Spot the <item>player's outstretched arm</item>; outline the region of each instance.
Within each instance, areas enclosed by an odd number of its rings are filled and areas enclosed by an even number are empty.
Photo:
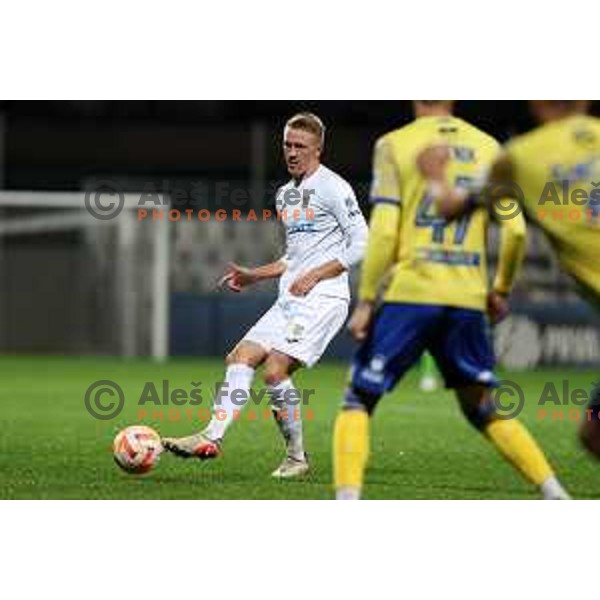
[[[457,217],[474,204],[481,201],[481,194],[476,190],[467,190],[463,188],[455,187],[448,183],[447,172],[447,165],[450,158],[450,148],[446,145],[432,145],[421,151],[417,158],[417,165],[421,173],[428,183],[428,192],[434,199],[438,213],[448,219],[453,219]]]
[[[362,341],[366,336],[374,314],[374,308],[377,297],[390,268],[394,261],[394,257],[399,243],[399,222],[401,210],[400,206],[387,203],[374,205],[371,215],[368,241],[365,256],[363,260],[358,293],[359,301],[351,317],[348,328],[355,340]]]
[[[503,155],[494,163],[488,179],[488,204],[491,217],[498,223],[500,234],[497,268],[492,290],[488,298],[488,312],[492,323],[497,323],[509,313],[508,298],[522,265],[525,256],[526,246],[526,224],[524,216],[520,210],[506,214],[502,210],[506,203],[517,202],[518,199],[505,194],[514,188],[502,184],[512,181],[512,168],[507,155]],[[498,189],[500,193],[498,198],[494,197],[493,189]]]
[[[369,238],[361,270],[359,289],[359,299],[363,302],[374,302],[376,299],[391,265],[393,264],[397,248],[400,242],[400,228],[399,224],[401,209],[399,205],[385,204],[375,204],[371,213]]]
[[[455,188],[448,183],[447,172],[447,166],[451,156],[450,149],[447,145],[431,145],[422,150],[417,157],[417,165],[421,173],[427,182],[429,194],[433,197],[439,213],[447,218],[454,218],[464,211],[466,199],[466,192],[462,189]]]
[[[428,192],[434,199],[438,212],[448,219],[453,219],[478,206],[486,206],[493,218],[499,215],[498,219],[507,219],[507,215],[500,214],[504,209],[514,213],[514,207],[510,201],[518,202],[522,201],[516,194],[517,187],[514,182],[512,164],[508,154],[505,150],[497,157],[485,179],[475,186],[468,189],[452,186],[448,181],[446,172],[450,153],[448,146],[438,145],[428,147],[421,151],[417,159],[418,168],[428,183]],[[508,200],[508,204],[503,203]]]
[[[234,263],[229,263],[226,272],[223,277],[219,280],[218,287],[226,287],[231,291],[236,292],[241,292],[244,288],[261,281],[280,277],[285,271],[287,267],[286,262],[283,258],[279,260],[256,268],[249,268],[243,267]]]
[[[400,222],[402,199],[400,178],[390,145],[389,136],[384,136],[377,141],[374,148],[372,185],[370,192],[370,200],[373,206],[371,213],[369,225],[369,234],[362,266],[358,293],[361,303],[373,303],[376,299],[390,266],[394,263],[395,254],[400,242]]]
[[[373,179],[370,196],[373,207],[370,219],[368,240],[362,266],[358,293],[359,301],[352,315],[348,327],[353,337],[358,341],[364,340],[368,332],[374,313],[375,302],[387,276],[390,267],[393,263],[400,241],[401,193],[401,184],[399,174],[393,160],[388,138],[385,136],[377,141],[374,151],[373,164]]]

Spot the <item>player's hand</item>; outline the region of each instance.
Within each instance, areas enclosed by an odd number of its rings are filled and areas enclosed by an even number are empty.
[[[417,157],[417,165],[420,171],[425,178],[431,181],[436,181],[443,182],[446,178],[446,166],[450,158],[450,148],[446,145],[436,145],[428,147],[421,151]]]
[[[295,296],[305,296],[320,282],[320,278],[315,271],[309,271],[296,278],[289,288],[290,293]]]
[[[372,303],[364,302],[360,302],[354,310],[349,323],[348,328],[353,338],[359,342],[363,341],[367,336],[374,312],[374,308]]]
[[[493,291],[488,294],[487,305],[487,310],[491,323],[495,325],[508,316],[510,309],[508,298],[506,295]]]
[[[243,288],[255,283],[256,278],[253,274],[253,270],[238,265],[234,263],[229,263],[225,275],[219,280],[218,285],[219,288],[226,287],[231,291],[238,293],[242,291]]]

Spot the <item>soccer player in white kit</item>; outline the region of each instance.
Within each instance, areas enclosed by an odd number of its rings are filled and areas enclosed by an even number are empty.
[[[231,264],[222,281],[234,293],[265,279],[279,278],[279,294],[275,303],[248,332],[226,358],[225,386],[221,390],[211,421],[202,432],[183,438],[164,438],[164,448],[182,457],[213,458],[219,455],[225,432],[243,406],[240,397],[247,399],[256,369],[263,364],[263,376],[275,418],[286,444],[287,454],[280,466],[273,472],[273,477],[288,478],[304,474],[309,468],[304,449],[299,407],[289,405],[291,398],[298,399],[291,376],[299,367],[313,367],[346,320],[350,298],[348,278],[348,269],[361,260],[366,246],[368,228],[350,185],[320,162],[325,130],[321,120],[312,113],[300,113],[289,119],[284,128],[283,153],[291,180],[277,191],[276,206],[286,232],[286,254],[277,261],[254,269]],[[242,389],[246,394],[233,394]]]

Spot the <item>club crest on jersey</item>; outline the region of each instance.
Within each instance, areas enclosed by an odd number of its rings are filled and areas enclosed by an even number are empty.
[[[295,320],[291,320],[288,324],[286,335],[286,341],[289,343],[296,343],[301,341],[304,336],[305,330],[305,325]]]

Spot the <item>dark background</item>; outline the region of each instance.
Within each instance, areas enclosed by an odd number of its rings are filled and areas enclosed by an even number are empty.
[[[53,191],[94,190],[97,180],[108,180],[119,189],[139,194],[150,186],[175,198],[182,191],[181,209],[193,190],[202,189],[201,208],[272,208],[274,186],[288,179],[281,155],[282,128],[286,120],[297,111],[310,110],[321,116],[327,127],[324,162],[352,184],[367,216],[372,147],[377,137],[412,120],[412,104],[407,101],[0,101],[0,189],[37,191],[33,199]],[[148,355],[153,291],[150,283],[153,265],[152,224],[140,223],[136,243],[120,235],[118,227],[69,228],[60,223],[56,230],[30,230],[3,236],[0,242],[0,350],[7,352]],[[215,284],[229,260],[252,266],[271,261],[282,253],[278,223],[184,221],[170,225],[171,252],[168,287],[170,294],[170,354],[221,356],[272,302],[275,290],[266,284],[236,300],[215,291]],[[526,262],[513,295],[513,311],[542,332],[533,339],[530,329],[524,329],[528,342],[532,342],[540,364],[597,364],[596,345],[584,346],[584,338],[600,343],[589,309],[581,306],[566,275],[559,269],[542,233],[530,227]],[[526,101],[458,101],[455,113],[503,141],[534,126]],[[20,217],[28,227],[37,218],[63,219],[65,215],[55,208],[33,209],[25,203],[23,207],[0,208],[0,224],[11,228]],[[343,333],[330,348],[329,356],[348,357],[353,347]],[[241,206],[232,199],[234,190],[248,192],[248,201]],[[490,270],[492,274],[497,247],[490,229]],[[512,335],[518,356],[525,345],[522,336]],[[224,188],[233,192],[220,197],[218,190]],[[600,106],[597,101],[592,110],[598,115]]]
[[[359,196],[370,176],[371,147],[378,136],[411,120],[412,110],[410,101],[2,101],[0,105],[5,130],[3,187],[9,189],[66,190],[81,189],[91,177],[124,177],[136,179],[131,185],[139,188],[139,180],[148,181],[178,178],[184,182],[193,178],[236,180],[247,180],[250,176],[252,145],[252,129],[260,125],[265,133],[265,177],[269,180],[286,178],[280,158],[281,128],[288,117],[301,110],[310,110],[320,115],[328,129],[324,161],[358,187]],[[534,126],[525,101],[457,101],[456,113],[503,141]],[[596,101],[592,111],[599,113],[600,106]]]

